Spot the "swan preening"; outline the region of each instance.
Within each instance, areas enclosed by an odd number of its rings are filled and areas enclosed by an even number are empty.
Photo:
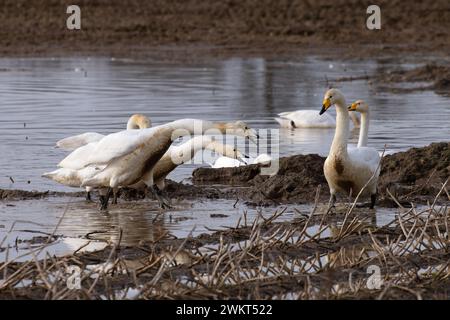
[[[324,168],[324,173],[330,189],[330,207],[334,205],[338,193],[346,195],[358,195],[362,190],[362,195],[370,195],[371,199],[371,209],[375,204],[377,193],[377,184],[380,171],[379,166],[380,157],[378,153],[374,148],[366,147],[368,128],[368,109],[360,102],[347,107],[343,94],[338,89],[330,89],[325,94],[322,108],[319,114],[321,115],[327,111],[333,104],[336,108],[336,130],[329,154],[325,161]],[[360,140],[361,145],[356,148],[348,148],[349,124],[349,110],[362,112],[362,116],[367,115],[362,119],[367,122],[365,127],[361,127]]]
[[[330,115],[326,114],[322,116],[318,114],[316,110],[296,110],[298,111],[284,112],[277,115],[280,116],[274,119],[279,123],[281,127],[294,129],[297,128],[336,128],[336,122],[334,118]],[[360,123],[358,118],[355,114],[351,114],[350,117],[352,121],[352,125],[355,127],[359,127]]]
[[[68,180],[73,180],[79,173],[82,178],[80,186],[101,189],[108,188],[101,208],[106,209],[109,197],[113,189],[134,185],[142,181],[155,194],[162,208],[169,206],[169,201],[163,197],[162,192],[155,183],[154,170],[158,162],[169,149],[172,143],[176,138],[188,135],[202,134],[231,134],[241,136],[254,141],[258,140],[258,135],[243,122],[239,121],[232,123],[216,123],[194,119],[182,119],[152,128],[137,130],[125,130],[105,136],[99,141],[89,143],[75,150],[59,163],[60,168],[81,171],[75,175],[73,171],[65,170],[61,172]],[[44,175],[55,180],[60,178],[57,173],[53,172]]]

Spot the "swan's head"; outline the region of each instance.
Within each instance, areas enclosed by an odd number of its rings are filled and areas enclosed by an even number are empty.
[[[321,110],[319,114],[321,115],[327,111],[331,106],[337,103],[344,103],[345,100],[343,95],[341,91],[333,88],[334,89],[330,89],[325,93],[323,101],[323,105]]]
[[[242,153],[238,150],[236,146],[228,144],[223,144],[219,142],[215,141],[214,141],[209,144],[208,143],[207,149],[214,151],[214,152],[230,158],[237,159],[245,163],[247,162],[243,159],[245,158],[248,160],[249,156]]]
[[[366,102],[362,100],[358,100],[348,106],[348,111],[356,111],[362,113],[367,113],[369,110],[369,108]]]
[[[245,122],[241,121],[237,121],[233,123],[228,123],[226,126],[226,133],[241,136],[247,138],[251,141],[255,143],[256,143],[259,138],[259,136],[254,129],[251,129]]]
[[[128,130],[137,129],[145,129],[151,127],[151,120],[147,117],[145,115],[139,114],[133,114],[129,119],[127,124],[127,128]]]

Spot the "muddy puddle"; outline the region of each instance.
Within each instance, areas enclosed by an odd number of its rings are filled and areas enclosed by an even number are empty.
[[[245,222],[250,225],[257,219],[266,219],[278,212],[283,212],[277,218],[278,222],[294,221],[309,216],[312,210],[311,205],[297,205],[255,208],[229,200],[181,201],[175,202],[174,209],[162,212],[158,210],[155,202],[142,200],[133,202],[120,203],[116,206],[111,206],[107,213],[99,212],[95,203],[88,203],[80,198],[50,197],[46,199],[4,202],[0,203],[0,261],[14,260],[23,261],[36,258],[41,259],[47,255],[58,256],[101,250],[108,245],[119,243],[123,246],[136,246],[145,242],[153,242],[163,238],[180,239],[199,236],[233,228],[239,223]],[[369,223],[380,227],[392,220],[398,211],[394,209],[380,208],[374,211]],[[305,231],[313,236],[319,233],[321,237],[329,237],[331,231],[327,228],[322,230],[319,225],[312,225]]]

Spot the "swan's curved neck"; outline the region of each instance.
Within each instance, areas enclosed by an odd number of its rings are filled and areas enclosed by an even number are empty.
[[[367,146],[368,140],[369,120],[369,112],[367,111],[361,113],[361,125],[359,134],[358,147],[363,147]]]
[[[349,132],[349,113],[346,106],[345,100],[336,102],[336,129],[331,148],[330,153],[342,156],[347,156],[347,147]]]
[[[127,125],[127,130],[140,129],[145,129],[146,127],[147,126],[143,124],[138,122],[136,119],[136,117],[132,117],[128,120]]]
[[[182,144],[178,146],[175,146],[172,148],[172,152],[176,152],[175,156],[177,155],[182,157],[183,162],[185,162],[189,161],[194,157],[197,152],[202,150],[206,148],[211,142],[211,139],[205,136],[197,136],[193,138]]]

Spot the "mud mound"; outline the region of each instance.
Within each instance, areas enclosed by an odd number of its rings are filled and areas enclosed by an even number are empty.
[[[234,168],[222,168],[218,169],[206,168],[198,168],[193,173],[193,180],[195,184],[204,183],[229,184],[233,185],[237,184],[250,187],[240,190],[238,194],[249,201],[261,204],[267,201],[277,202],[278,201],[311,201],[314,197],[317,186],[326,183],[323,173],[323,165],[325,158],[315,154],[308,155],[299,155],[281,158],[279,164],[279,169],[276,175],[270,176],[264,175],[260,175],[262,165],[252,165]]]
[[[450,66],[439,65],[433,64],[428,64],[409,70],[395,70],[385,75],[380,76],[380,80],[390,82],[431,82],[432,84],[428,86],[416,88],[417,89],[432,89],[442,91],[446,90],[450,92]]]
[[[257,174],[261,168],[257,165],[243,167],[214,169],[210,168],[197,168],[193,174],[193,180],[196,184],[205,182],[230,185],[239,183],[250,187],[237,192],[239,196],[257,204],[263,204],[267,202],[310,202],[314,200],[318,186],[321,185],[321,201],[329,197],[328,188],[323,172],[323,165],[325,158],[317,155],[297,155],[280,159],[280,168],[277,174],[270,177]],[[382,161],[379,188],[380,196],[387,196],[386,188],[399,197],[419,196],[434,195],[439,191],[443,183],[450,175],[450,143],[444,142],[442,143],[434,143],[429,146],[421,148],[413,148],[407,151],[385,156]]]
[[[379,185],[380,191],[384,192],[387,187],[399,194],[405,194],[405,192],[415,192],[423,195],[434,194],[440,189],[445,181],[450,175],[450,143],[441,142],[443,143],[434,143],[426,147],[420,148],[412,148],[407,151],[385,156],[382,162]]]

